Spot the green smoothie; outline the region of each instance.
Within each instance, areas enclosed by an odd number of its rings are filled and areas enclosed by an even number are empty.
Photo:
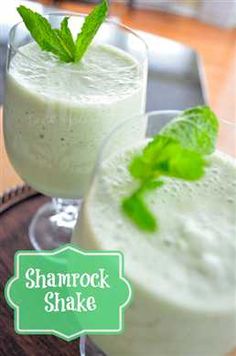
[[[92,170],[98,150],[104,137],[121,121],[132,116],[143,112],[145,108],[146,84],[146,66],[142,67],[133,57],[121,50],[109,45],[92,45],[79,63],[63,63],[52,54],[41,50],[36,43],[30,43],[20,48],[11,61],[7,79],[6,96],[4,112],[4,132],[6,148],[11,161],[19,175],[28,183],[39,191],[47,195],[64,198],[77,198],[83,196],[89,184]]]
[[[211,163],[202,179],[195,182],[188,182],[176,179],[164,178],[164,186],[146,195],[147,203],[158,220],[159,230],[154,233],[147,233],[140,230],[122,213],[120,204],[123,197],[134,191],[136,182],[131,178],[127,168],[132,156],[140,150],[140,146],[125,151],[104,161],[88,194],[78,226],[74,234],[74,241],[86,249],[111,250],[119,250],[124,253],[126,274],[134,289],[134,300],[125,317],[125,331],[119,336],[92,336],[96,343],[110,356],[147,356],[223,356],[236,345],[236,301],[235,297],[236,275],[236,227],[235,223],[236,205],[236,161],[217,150],[209,159]]]

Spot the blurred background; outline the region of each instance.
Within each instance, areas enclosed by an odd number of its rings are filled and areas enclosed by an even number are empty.
[[[149,49],[149,72],[147,110],[166,109],[181,109],[200,104],[209,104],[221,119],[236,122],[236,0],[124,0],[116,1],[110,0],[110,15],[115,20],[135,29],[147,42]],[[7,43],[10,27],[20,20],[15,9],[19,4],[23,4],[43,14],[63,9],[69,11],[87,13],[95,3],[100,2],[95,0],[44,0],[34,1],[0,0],[0,107],[3,103],[4,91],[4,73]],[[20,182],[10,165],[5,155],[2,137],[0,132],[0,156],[1,162],[0,173],[0,193]]]
[[[167,0],[126,0],[114,1],[110,0],[110,3],[114,2],[126,5],[134,9],[134,8],[156,10],[161,10],[167,12],[174,13],[185,16],[195,17],[201,20],[224,27],[232,27],[236,26],[236,5],[235,0]],[[83,1],[75,0],[74,3],[84,2],[85,3],[96,3],[100,0],[87,0]],[[46,4],[50,3],[55,4],[59,4],[64,1],[56,0],[51,2],[46,0],[47,1],[41,1]]]

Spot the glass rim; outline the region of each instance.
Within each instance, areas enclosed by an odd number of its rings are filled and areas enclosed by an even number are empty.
[[[132,115],[128,120],[126,119],[122,121],[116,126],[113,129],[107,136],[102,143],[101,148],[101,150],[104,145],[105,147],[106,141],[109,141],[109,138],[113,136],[115,133],[117,131],[124,126],[130,122],[134,121],[136,118],[145,117],[149,117],[161,114],[178,114],[182,112],[184,110],[174,109],[166,109],[161,110],[153,110],[145,112],[141,114]]]
[[[132,115],[128,120],[126,119],[121,122],[110,131],[106,137],[102,140],[94,167],[92,177],[94,177],[96,172],[101,164],[102,164],[103,160],[104,151],[109,143],[110,139],[123,127],[124,127],[138,118],[145,117],[149,117],[154,116],[160,114],[179,114],[182,110],[175,109],[172,109],[168,110],[154,110],[146,112],[145,112],[141,114]]]
[[[104,140],[102,143],[101,147],[105,144],[106,140],[108,141],[111,136],[118,130],[126,124],[134,120],[137,118],[145,116],[149,117],[161,114],[177,114],[177,115],[184,111],[186,109],[163,109],[159,110],[153,110],[145,112],[141,114],[132,115],[128,120],[126,119],[121,122],[115,127],[113,129]],[[231,121],[223,119],[218,118],[219,128],[221,123],[225,125],[227,125],[236,128],[236,122]]]
[[[132,35],[137,38],[144,47],[144,54],[145,52],[144,58],[140,61],[134,60],[138,62],[131,65],[126,66],[116,72],[121,72],[129,69],[137,67],[137,64],[147,65],[148,61],[148,46],[145,40],[134,30],[127,26],[122,23],[118,23],[111,18],[107,18],[102,25],[107,23],[118,27],[120,31],[126,32]],[[35,62],[31,57],[22,53],[21,48],[22,46],[17,48],[13,44],[13,38],[16,31],[19,26],[23,25],[30,35],[30,33],[23,21],[19,21],[11,27],[9,34],[8,45],[8,49],[12,49],[16,53],[18,53],[25,58],[30,61]],[[84,18],[89,14],[83,13],[76,13],[68,11],[60,11],[56,12],[50,12],[42,15],[47,18],[50,16],[58,16],[78,17]],[[73,69],[68,67],[68,70],[73,72],[78,70]],[[67,65],[72,64],[77,64],[72,62],[66,63],[62,62]],[[114,70],[108,71],[106,73],[114,73]],[[128,53],[124,49],[123,52]],[[37,42],[34,40],[33,38],[33,42]],[[119,49],[118,47],[114,46],[114,47]],[[42,51],[45,52],[47,51]]]

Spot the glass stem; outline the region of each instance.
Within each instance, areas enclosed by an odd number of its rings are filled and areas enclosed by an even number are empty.
[[[70,228],[74,228],[78,215],[80,204],[81,202],[77,200],[69,199],[53,198],[52,200],[57,214],[56,214],[55,218],[53,222],[57,223],[57,226],[62,226]]]

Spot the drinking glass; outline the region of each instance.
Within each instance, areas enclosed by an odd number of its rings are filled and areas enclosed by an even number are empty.
[[[180,111],[174,110],[163,111],[157,111],[135,117],[135,116],[130,119],[125,120],[120,124],[106,137],[102,143],[94,170],[93,179],[94,181],[104,161],[108,159],[112,155],[124,150],[137,143],[154,136],[167,124],[180,113]],[[106,355],[102,350],[97,348],[97,352],[93,351],[96,347],[93,343],[92,340],[86,336],[82,336],[80,339],[80,356],[96,355],[98,352],[100,356]],[[83,225],[83,214],[81,214],[77,221],[74,233],[73,232],[72,242],[77,243],[82,247],[86,248],[86,242],[83,238],[83,234],[79,233]],[[123,139],[122,145],[119,145],[120,137],[126,137],[126,140]],[[109,336],[99,336],[103,338],[107,337],[109,341]],[[126,136],[128,131],[131,135]],[[140,356],[147,355],[140,353]],[[91,339],[96,339],[94,335]]]
[[[79,70],[78,65],[71,63],[61,64],[60,76],[55,76],[53,63],[44,66],[23,52],[22,47],[34,42],[24,23],[19,23],[12,28],[9,38],[4,113],[4,134],[6,150],[13,166],[22,179],[38,191],[52,198],[51,202],[42,206],[34,216],[29,228],[29,234],[30,240],[35,249],[51,249],[70,241],[72,232],[83,197],[87,190],[98,150],[104,137],[125,117],[145,112],[147,75],[147,48],[145,42],[134,32],[121,24],[107,20],[100,28],[94,40],[95,44],[113,46],[127,55],[133,61],[127,61],[127,65],[116,68],[111,62],[111,68],[103,68],[103,63],[96,64],[96,58],[92,58],[97,71],[96,82],[89,82],[90,78]],[[122,78],[123,84],[126,88],[133,79],[136,89],[131,95],[127,93],[110,101],[99,96],[98,88],[104,71],[106,72],[107,92],[112,91],[113,78]],[[59,28],[62,20],[65,16],[69,16],[69,26],[74,36],[80,31],[85,15],[80,14],[74,15],[66,13],[56,13],[47,15],[49,21],[53,28]],[[81,85],[85,85],[87,104],[67,94],[66,88],[72,88],[74,93]],[[34,77],[32,83],[27,82],[28,75],[32,75],[32,69],[41,82],[38,92],[34,87]],[[15,70],[17,58],[23,65],[20,83]],[[40,56],[46,55],[42,50]],[[80,65],[83,66],[83,58]],[[130,79],[130,73],[134,76]]]
[[[235,345],[235,331],[233,319],[233,311],[228,314],[226,320],[220,313],[216,314],[211,317],[211,313],[197,316],[185,314],[184,307],[182,316],[178,316],[182,322],[181,327],[175,320],[176,310],[169,310],[165,311],[165,307],[160,303],[159,309],[160,317],[166,313],[170,321],[170,333],[168,337],[172,338],[173,345],[178,345],[178,342],[185,342],[187,335],[190,339],[189,344],[202,350],[198,351],[193,348],[193,355],[209,356],[209,350],[212,350],[212,354],[219,356],[219,350],[222,350],[221,356],[232,350]],[[96,342],[101,349],[112,346],[116,355],[130,356],[124,345],[128,343],[133,346],[132,353],[142,356],[149,354],[158,356],[158,341],[150,338],[148,330],[148,319],[144,314],[140,312],[140,318],[136,312],[141,305],[147,315],[153,315],[152,300],[145,292],[137,297],[134,290],[134,302],[135,306],[131,306],[126,310],[124,325],[124,335],[127,331],[129,335],[123,338],[123,335],[93,335],[89,338],[85,336],[81,337],[80,342],[80,350],[81,356],[96,355],[105,355],[100,349],[94,350]],[[143,120],[139,117],[135,117],[125,121],[112,131],[103,142],[98,157],[94,170],[93,185],[102,170],[104,162],[112,155],[118,154],[133,145],[137,146],[139,142],[152,137],[159,133],[162,128],[180,113],[179,111],[158,111],[145,114]],[[229,155],[236,157],[236,145],[235,141],[236,133],[236,128],[235,124],[228,122],[220,121],[217,148]],[[83,249],[93,249],[96,244],[93,235],[90,240],[89,235],[90,230],[89,223],[82,211],[73,235],[72,241],[79,244]],[[160,355],[170,353],[168,339],[164,345],[162,340]],[[124,137],[126,132],[133,133],[120,147],[117,143],[120,137]],[[109,193],[105,188],[102,198],[104,202],[109,201]],[[221,336],[222,331],[221,324],[227,329],[228,335]],[[206,328],[202,329],[201,325],[205,324],[209,325],[209,333],[205,334]],[[189,327],[195,329],[195,336],[189,334]],[[108,203],[104,208],[104,214],[111,208]],[[117,239],[122,238],[119,234],[119,230],[116,230]],[[205,340],[208,346],[201,344],[200,340]],[[158,309],[156,315],[152,316],[158,320]],[[159,334],[166,335],[165,330]],[[214,322],[218,319],[218,325]],[[216,329],[210,329],[216,325]],[[204,348],[208,349],[207,354]],[[185,354],[190,354],[189,350]],[[106,238],[104,231],[104,239]],[[181,313],[180,309],[177,313]]]

